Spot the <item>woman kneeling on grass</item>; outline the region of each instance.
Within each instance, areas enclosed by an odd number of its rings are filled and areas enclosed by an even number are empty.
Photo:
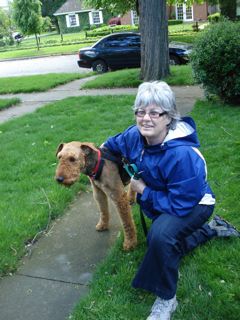
[[[207,170],[204,158],[198,149],[199,144],[194,121],[189,117],[180,118],[176,108],[175,97],[169,86],[164,82],[153,82],[140,85],[135,101],[134,108],[136,119],[136,125],[130,127],[122,133],[108,139],[103,145],[113,152],[125,157],[132,163],[136,164],[142,178],[138,180],[131,178],[131,186],[137,193],[137,201],[146,216],[153,220],[147,238],[148,248],[142,263],[133,281],[133,287],[147,290],[154,293],[157,297],[148,320],[168,320],[177,307],[176,295],[179,264],[182,257],[195,248],[216,236],[226,237],[239,235],[238,231],[231,225],[216,215],[211,222],[207,223],[214,210],[215,198],[207,181]]]

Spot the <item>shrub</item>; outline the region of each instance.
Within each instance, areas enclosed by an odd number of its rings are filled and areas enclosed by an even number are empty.
[[[117,25],[112,27],[108,26],[105,26],[97,28],[96,28],[93,30],[87,32],[87,37],[92,37],[103,36],[107,35],[111,33],[125,31],[138,31],[138,26],[126,25]]]
[[[0,47],[4,47],[6,44],[4,40],[0,40]]]
[[[175,20],[171,19],[173,20],[168,20],[168,25],[174,25],[183,24],[183,20]]]
[[[90,24],[85,24],[87,25],[84,25],[82,29],[83,31],[87,31],[90,30]]]
[[[49,44],[52,45],[50,44],[55,44],[59,42],[58,40],[50,39],[52,40],[48,40],[44,43]]]
[[[211,15],[209,15],[207,19],[208,19],[209,22],[218,22],[220,19],[220,13],[218,12],[216,13],[215,13]]]
[[[195,79],[202,84],[208,97],[213,94],[219,96],[224,101],[232,103],[240,103],[240,56],[239,52],[240,46],[240,22],[223,21],[216,24],[212,24],[203,31],[196,40],[194,46],[191,56],[192,65]]]
[[[43,17],[42,20],[42,30],[43,32],[47,32],[52,30],[52,23],[50,17],[46,16],[47,17]]]

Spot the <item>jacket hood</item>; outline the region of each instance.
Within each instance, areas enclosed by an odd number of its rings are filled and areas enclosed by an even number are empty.
[[[167,135],[162,144],[157,145],[153,146],[145,146],[150,152],[152,151],[153,152],[159,150],[159,149],[164,150],[172,148],[179,146],[186,146],[199,147],[200,145],[197,135],[196,130],[196,126],[194,120],[190,117],[185,117],[181,118],[177,123],[176,127],[174,130],[170,129]]]
[[[130,127],[122,133],[108,139],[104,145],[115,154],[126,157],[131,164],[135,164],[138,169],[140,176],[146,185],[143,194],[138,194],[137,200],[145,214],[153,220],[162,212],[178,216],[184,216],[190,213],[197,204],[212,205],[216,202],[207,181],[207,173],[206,162],[198,149],[199,143],[197,136],[195,123],[190,117],[185,117],[177,122],[175,131],[170,129],[163,143],[152,145],[147,145],[145,139],[140,133],[136,125]]]

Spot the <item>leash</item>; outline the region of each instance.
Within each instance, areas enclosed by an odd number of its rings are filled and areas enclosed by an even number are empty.
[[[140,217],[143,230],[145,237],[147,237],[148,231],[146,223],[145,217],[140,206],[139,207]]]
[[[137,166],[135,164],[131,164],[124,156],[122,159],[123,166],[124,168],[131,178],[133,177],[133,179],[138,180],[140,179],[140,177]],[[145,237],[147,237],[148,231],[144,214],[140,206],[139,207],[140,217],[143,230]]]
[[[135,164],[131,164],[125,157],[122,157],[122,159],[123,167],[131,178],[133,177],[133,179],[138,180],[140,179],[140,175],[139,175],[137,166]]]

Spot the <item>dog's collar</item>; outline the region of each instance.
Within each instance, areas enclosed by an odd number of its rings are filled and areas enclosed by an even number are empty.
[[[96,180],[99,178],[102,172],[103,167],[104,163],[104,161],[101,156],[101,152],[99,148],[97,151],[97,155],[98,157],[97,162],[95,167],[89,176],[91,179]]]

